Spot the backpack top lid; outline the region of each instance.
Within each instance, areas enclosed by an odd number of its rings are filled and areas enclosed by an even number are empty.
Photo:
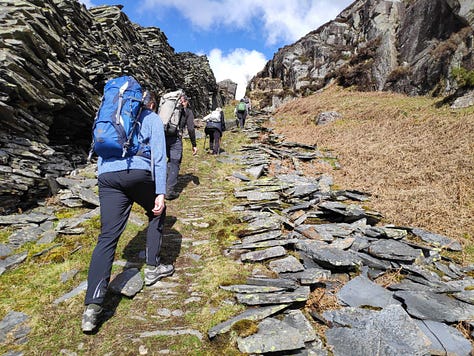
[[[104,85],[104,104],[107,102],[107,105],[102,106],[100,110],[112,109],[115,113],[116,124],[121,123],[127,133],[130,129],[139,112],[142,105],[142,87],[134,77],[130,76],[122,76],[120,77],[111,79]]]
[[[222,110],[219,108],[217,108],[205,117],[204,120],[208,122],[216,122],[220,123],[221,119],[221,114]]]
[[[104,94],[93,127],[93,149],[101,158],[124,157],[132,156],[136,154],[138,150],[138,135],[137,122],[142,106],[142,89],[139,83],[132,76],[123,76],[108,80],[104,87]]]
[[[160,99],[160,103],[158,109],[158,114],[162,120],[165,125],[171,120],[174,115],[176,118],[176,110],[179,110],[179,101],[180,97],[185,95],[184,91],[181,89],[175,91],[164,94]]]

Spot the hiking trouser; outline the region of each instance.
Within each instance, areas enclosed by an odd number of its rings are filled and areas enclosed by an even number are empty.
[[[244,128],[246,118],[247,114],[246,111],[240,112],[241,111],[237,111],[238,126],[241,128]]]
[[[220,145],[221,133],[218,129],[210,128],[205,129],[205,133],[209,135],[210,149],[210,151],[211,149],[213,154],[219,154],[220,152]]]
[[[85,304],[102,304],[109,284],[112,266],[118,241],[125,228],[134,202],[138,204],[144,208],[149,221],[146,236],[146,264],[157,266],[160,262],[159,254],[161,249],[162,235],[166,211],[159,216],[154,216],[152,211],[155,200],[155,184],[152,179],[150,171],[142,170],[127,170],[100,174],[98,178],[100,209],[101,230],[97,244],[92,254],[88,275],[88,284],[85,299]]]
[[[180,166],[182,159],[183,147],[182,143],[182,139],[179,134],[178,136],[166,136],[166,140],[167,160],[168,158],[167,167],[167,178],[166,191],[167,195],[169,195],[177,191],[175,191],[178,180],[179,170],[180,172]]]

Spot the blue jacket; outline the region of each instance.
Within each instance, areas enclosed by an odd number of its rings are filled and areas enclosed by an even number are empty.
[[[152,172],[155,180],[155,194],[166,194],[166,171],[167,167],[166,144],[162,121],[156,113],[150,110],[143,110],[140,116],[141,126],[139,136],[139,142],[150,147],[151,155],[151,159],[143,156],[136,156],[121,158],[112,158],[106,159],[98,158],[98,175],[109,172],[114,172],[131,169],[148,170]],[[153,172],[152,169],[152,162],[153,160]]]

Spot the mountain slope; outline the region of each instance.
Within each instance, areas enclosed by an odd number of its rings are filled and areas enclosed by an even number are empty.
[[[457,85],[451,73],[452,68],[462,67],[470,70],[474,69],[474,60],[472,53],[474,34],[474,2],[466,0],[419,0],[405,1],[383,0],[357,0],[338,15],[336,19],[327,23],[294,43],[280,49],[266,65],[264,69],[251,80],[248,87],[255,104],[260,103],[260,107],[275,107],[289,98],[317,91],[333,80],[346,87],[350,86],[365,91],[394,91],[411,95],[421,95],[429,93],[443,95],[452,93],[457,89]]]

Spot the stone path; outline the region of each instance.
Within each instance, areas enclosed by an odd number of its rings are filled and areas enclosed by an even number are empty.
[[[127,332],[139,354],[173,354],[172,347],[161,346],[152,350],[146,346],[149,338],[163,337],[181,342],[189,336],[206,350],[219,349],[219,337],[235,333],[234,347],[246,354],[339,355],[469,355],[472,348],[474,309],[472,266],[464,267],[442,254],[442,250],[461,251],[461,245],[452,239],[414,227],[380,226],[381,213],[365,210],[361,204],[371,197],[367,193],[349,190],[333,190],[331,177],[324,175],[313,177],[302,176],[298,162],[325,158],[315,147],[286,142],[266,129],[262,143],[245,146],[238,152],[227,152],[217,158],[220,164],[240,162],[243,167],[231,177],[235,182],[234,196],[238,203],[232,209],[240,218],[239,240],[225,248],[224,255],[250,266],[251,275],[244,283],[219,286],[234,295],[211,312],[215,313],[227,305],[245,305],[243,311],[205,331],[190,327],[189,317],[212,304],[199,289],[198,281],[208,260],[218,258],[204,254],[206,244],[214,243],[204,232],[212,224],[207,213],[208,209],[222,206],[223,192],[211,184],[213,177],[202,177],[191,167],[186,167],[180,178],[182,197],[169,203],[170,212],[163,247],[163,261],[176,264],[175,274],[145,289],[139,272],[143,259],[143,252],[131,245],[120,262],[125,267],[124,278],[116,277],[110,288],[133,299],[129,312],[134,322],[134,330]],[[1,249],[5,256],[0,265],[1,273],[20,264],[23,256],[14,255],[12,247],[31,241],[32,231],[36,231],[35,239],[54,239],[54,233],[77,233],[81,221],[97,213],[93,208],[87,215],[61,222],[53,230],[46,211],[20,216],[0,217],[0,224],[28,224],[16,231]],[[27,339],[26,314],[16,313],[7,315],[0,324],[0,335],[14,336],[19,344]],[[95,182],[59,181],[72,188],[62,197],[65,204],[77,204],[78,200],[96,204],[88,189]],[[255,138],[262,134],[260,123],[267,118],[255,116],[249,123],[247,134]],[[58,305],[82,293],[86,285],[82,284],[54,302]],[[111,299],[109,318],[116,317],[117,300]],[[179,209],[179,199],[187,199],[188,205],[185,211]],[[268,169],[271,164],[276,168],[274,175],[269,175]],[[281,165],[282,158],[293,163],[289,166]],[[460,332],[460,325],[472,335]],[[136,223],[140,223],[140,217],[133,217]]]

